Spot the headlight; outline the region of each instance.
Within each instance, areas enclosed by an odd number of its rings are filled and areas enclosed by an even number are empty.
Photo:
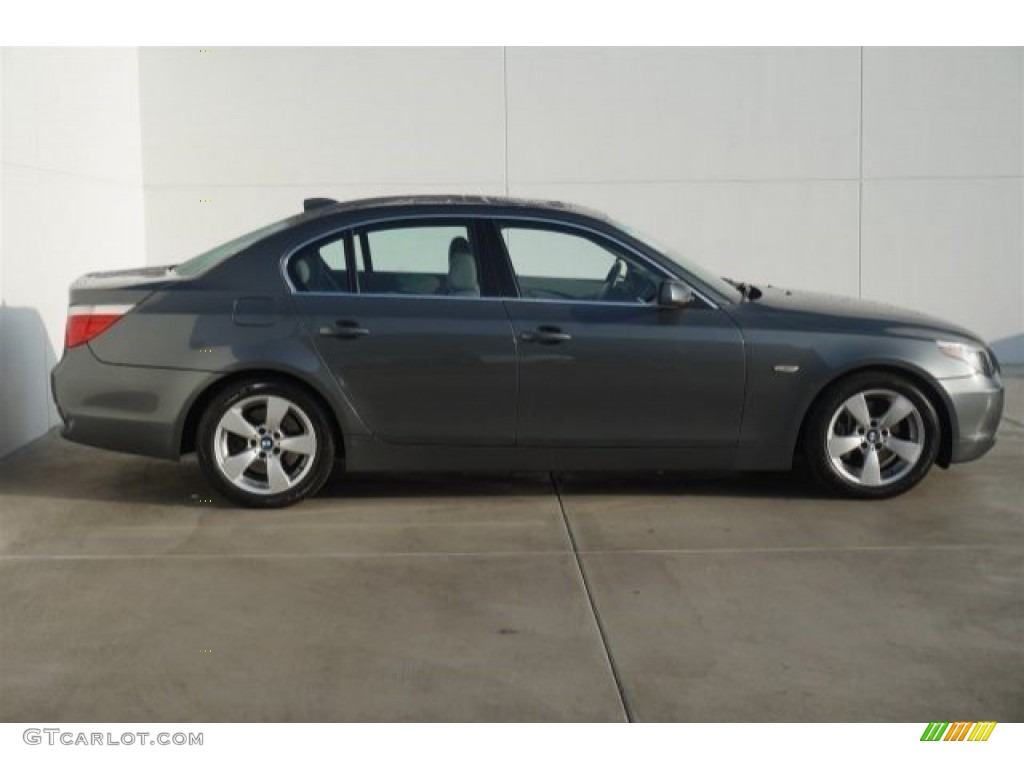
[[[973,370],[986,376],[993,376],[995,369],[993,361],[985,348],[980,346],[966,343],[941,340],[936,342],[941,352],[950,357],[965,363]]]

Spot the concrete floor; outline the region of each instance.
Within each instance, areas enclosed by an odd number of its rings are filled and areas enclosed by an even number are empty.
[[[214,500],[192,460],[178,465],[86,449],[48,436],[0,462],[0,721],[228,721],[467,720],[900,721],[1024,719],[1024,389],[1019,375],[1010,381],[1010,403],[998,447],[983,461],[933,473],[918,490],[885,503],[855,503],[823,498],[790,478],[662,476],[337,477],[320,497],[293,509],[271,512],[239,511]]]

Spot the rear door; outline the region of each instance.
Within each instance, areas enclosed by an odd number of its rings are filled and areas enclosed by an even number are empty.
[[[397,220],[350,229],[309,245],[290,258],[288,270],[298,308],[320,354],[366,424],[384,441],[404,444],[511,445],[514,441],[516,400],[516,356],[511,324],[497,294],[492,268],[484,261],[482,242],[487,230],[472,219],[425,218]]]

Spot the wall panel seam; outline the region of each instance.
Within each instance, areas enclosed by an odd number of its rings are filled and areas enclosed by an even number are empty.
[[[858,222],[857,245],[858,271],[858,297],[863,297],[863,229],[864,225],[863,210],[864,176],[864,46],[859,46],[859,116],[858,139]]]

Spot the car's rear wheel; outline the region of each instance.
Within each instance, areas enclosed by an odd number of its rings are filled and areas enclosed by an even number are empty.
[[[230,387],[214,398],[202,416],[198,429],[197,452],[200,465],[210,481],[222,495],[242,505],[254,507],[283,507],[297,502],[319,490],[331,472],[335,451],[332,428],[321,405],[300,387],[285,381],[265,380],[249,380]]]
[[[807,463],[819,481],[832,491],[854,498],[882,498],[897,495],[910,489],[926,476],[937,456],[940,438],[940,424],[935,408],[916,383],[907,377],[886,372],[867,372],[851,376],[835,385],[820,398],[809,415],[803,446]]]

